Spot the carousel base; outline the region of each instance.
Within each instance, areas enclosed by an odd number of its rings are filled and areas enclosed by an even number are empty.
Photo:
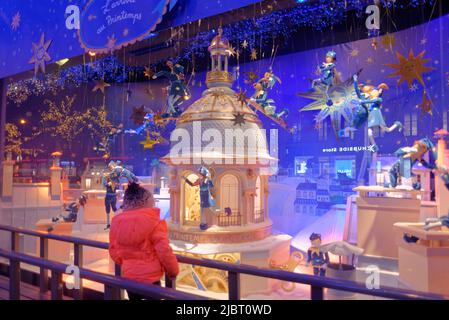
[[[207,230],[201,231],[198,225],[186,226],[185,225],[181,226],[179,224],[168,221],[169,233],[169,238],[174,241],[184,241],[189,243],[222,244],[230,243],[228,244],[244,243],[262,240],[266,238],[272,234],[272,222],[269,220],[261,223],[244,225],[245,226],[232,226],[222,227],[214,225],[210,226]]]
[[[197,258],[213,259],[229,263],[251,265],[263,268],[269,268],[270,261],[287,261],[290,254],[290,250],[291,236],[284,234],[273,234],[262,240],[242,243],[196,243],[177,240],[171,240],[171,244],[174,251],[179,254]],[[224,271],[182,264],[181,267],[181,272],[177,279],[177,283],[195,288],[206,292],[223,293],[228,292],[227,272]],[[279,286],[279,281],[272,279],[258,277],[246,275],[241,275],[240,280],[241,284],[240,289],[240,293],[242,297],[246,297],[256,294],[268,294]]]

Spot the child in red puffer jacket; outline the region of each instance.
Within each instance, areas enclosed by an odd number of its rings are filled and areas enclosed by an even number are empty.
[[[169,244],[167,227],[166,222],[160,220],[160,209],[154,207],[154,200],[151,193],[136,183],[130,183],[125,193],[123,203],[123,212],[112,219],[111,227],[109,237],[110,241],[109,250],[110,255],[114,262],[121,266],[122,276],[135,281],[151,284],[160,285],[160,279],[166,272],[170,278],[175,279],[179,271],[178,263]],[[139,300],[144,297],[128,291],[129,300]]]

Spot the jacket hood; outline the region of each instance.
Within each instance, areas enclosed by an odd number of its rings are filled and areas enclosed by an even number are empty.
[[[139,208],[141,209],[136,209],[124,211],[113,218],[111,226],[116,233],[117,243],[126,247],[132,247],[140,245],[148,239],[153,231],[160,222],[160,208]]]

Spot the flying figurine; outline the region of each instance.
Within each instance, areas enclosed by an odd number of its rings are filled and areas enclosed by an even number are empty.
[[[333,104],[333,102],[330,98],[329,93],[329,88],[333,85],[337,75],[336,72],[336,67],[335,63],[336,59],[336,51],[328,51],[326,54],[325,61],[318,66],[318,70],[320,74],[319,78],[312,80],[312,89],[319,85],[324,86],[324,93],[326,96],[326,104],[329,106]]]
[[[252,85],[255,91],[250,100],[254,101],[258,104],[263,108],[263,113],[272,118],[279,119],[288,115],[288,109],[285,109],[278,113],[276,113],[276,108],[274,100],[268,98],[269,91],[273,89],[274,85],[278,82],[281,84],[280,78],[275,75],[271,68],[263,75],[265,76]]]
[[[179,108],[181,104],[187,100],[189,100],[191,95],[185,80],[184,67],[178,64],[174,64],[173,60],[167,60],[166,64],[170,71],[163,70],[158,72],[151,77],[156,80],[159,77],[166,77],[169,81],[169,85],[167,88],[167,110],[163,117],[166,118],[172,117],[177,118],[182,112]]]

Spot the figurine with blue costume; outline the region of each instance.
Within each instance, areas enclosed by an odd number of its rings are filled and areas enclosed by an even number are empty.
[[[359,128],[367,121],[368,123],[368,136],[374,152],[378,152],[378,147],[374,139],[373,128],[378,128],[385,132],[391,132],[397,129],[402,132],[402,123],[396,120],[391,127],[387,127],[381,111],[383,101],[382,96],[383,92],[389,87],[384,83],[382,83],[376,87],[369,85],[365,85],[359,86],[357,73],[353,77],[355,91],[359,100],[360,105],[355,109],[352,126],[343,130],[355,130]]]
[[[410,178],[414,176],[412,170],[414,165],[419,162],[423,166],[431,170],[437,169],[436,160],[437,156],[434,148],[434,144],[427,138],[423,138],[423,139],[415,141],[412,147],[403,147],[398,149],[394,154],[399,158],[392,166],[389,171],[390,181],[390,186],[394,188],[397,186],[399,177]],[[413,188],[417,190],[421,189],[421,185],[416,180],[413,184]],[[424,157],[427,153],[429,156],[429,161],[425,161]],[[449,185],[449,175],[447,175],[447,182]]]
[[[312,80],[312,89],[319,85],[324,86],[324,92],[326,96],[326,103],[329,107],[334,103],[330,98],[328,92],[329,92],[329,88],[333,85],[336,78],[336,67],[335,62],[337,58],[337,55],[335,51],[327,51],[325,60],[318,68],[319,72],[321,76],[319,78]]]
[[[190,92],[185,81],[184,67],[178,64],[174,64],[173,60],[168,60],[166,64],[170,71],[160,71],[153,75],[153,79],[160,77],[166,77],[169,81],[169,85],[167,88],[167,112],[162,115],[164,118],[171,117],[177,117],[183,112],[178,108],[182,103],[190,98]]]
[[[307,265],[312,264],[314,276],[315,275],[325,276],[327,265],[329,262],[329,256],[327,252],[323,252],[320,247],[322,242],[321,234],[316,233],[312,233],[309,238],[311,242],[311,246],[308,250],[307,255],[308,253]]]
[[[219,214],[221,211],[221,209],[216,208],[216,202],[212,195],[212,190],[214,187],[211,177],[210,171],[206,167],[202,166],[198,169],[199,177],[195,182],[192,182],[184,176],[182,177],[186,183],[193,187],[198,185],[200,194],[200,230],[207,230],[206,209],[210,210],[215,214]],[[228,216],[232,214],[232,210],[228,207],[223,210]]]
[[[119,188],[121,178],[126,178],[129,183],[134,182],[138,182],[138,178],[131,171],[127,169],[122,166],[121,162],[109,161],[108,168],[109,172],[103,174],[102,181],[103,186],[106,188],[105,201],[105,209],[107,217],[106,225],[105,230],[108,230],[110,227],[110,218],[111,208],[114,213],[117,211],[117,195],[116,193]]]
[[[152,112],[148,112],[144,117],[144,121],[143,124],[136,129],[131,129],[125,130],[125,133],[140,135],[143,132],[149,129],[154,130],[152,131],[156,130],[154,120],[154,115]]]
[[[273,88],[276,83],[281,83],[280,78],[275,75],[270,67],[268,71],[263,75],[265,76],[252,85],[255,90],[254,94],[249,98],[254,101],[260,105],[263,109],[265,114],[271,117],[278,119],[284,117],[288,116],[288,109],[285,109],[280,112],[276,113],[276,106],[274,100],[268,98],[268,94]]]

